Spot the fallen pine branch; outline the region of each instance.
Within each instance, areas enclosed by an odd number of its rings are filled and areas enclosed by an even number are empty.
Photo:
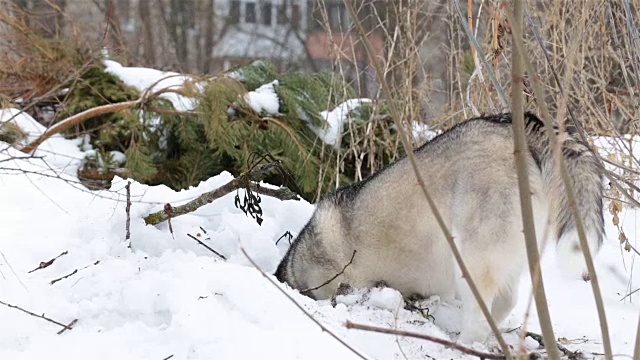
[[[174,207],[168,204],[171,211],[162,210],[148,215],[144,218],[146,225],[155,225],[167,220],[192,212],[201,207],[212,202],[217,199],[226,195],[233,191],[247,187],[246,181],[249,181],[248,187],[251,191],[259,194],[269,196],[281,200],[299,200],[298,195],[286,187],[282,187],[278,189],[274,189],[263,187],[252,181],[256,178],[275,166],[274,163],[261,166],[256,169],[234,179],[212,191],[204,193],[186,204]]]
[[[385,328],[355,323],[347,320],[345,324],[346,328],[396,335],[401,336],[417,338],[430,341],[445,346],[450,347],[468,355],[476,356],[482,359],[501,360],[506,359],[506,356],[502,354],[490,353],[480,351],[466,347],[454,342],[424,334],[395,329]]]
[[[0,301],[0,304],[5,306],[11,308],[22,311],[23,312],[34,317],[42,319],[62,327],[63,329],[56,334],[60,334],[62,333],[66,330],[71,330],[73,325],[79,320],[75,318],[72,322],[67,325],[64,324],[47,317],[44,314],[40,315],[34,313],[30,311],[24,309],[18,306],[13,305]]]
[[[62,256],[68,254],[68,251],[64,251],[64,252],[48,261],[44,262],[40,262],[39,266],[28,272],[28,273],[32,273],[38,270],[46,268],[53,264],[55,260],[56,260]]]

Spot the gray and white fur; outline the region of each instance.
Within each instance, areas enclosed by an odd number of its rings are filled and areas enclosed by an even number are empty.
[[[318,202],[313,216],[292,244],[276,271],[277,278],[300,290],[313,288],[324,283],[340,272],[357,251],[352,263],[334,280],[316,290],[307,291],[306,295],[316,299],[330,299],[341,282],[357,287],[369,287],[381,281],[405,295],[439,296],[446,301],[457,297],[462,300],[463,316],[460,342],[484,341],[490,330],[452,255],[450,248],[423,195],[406,156],[363,181],[338,189]],[[516,169],[511,113],[467,119],[414,151],[423,179],[458,246],[471,275],[497,323],[501,323],[510,313],[516,302],[519,281],[527,266]],[[525,113],[526,135],[529,151],[527,158],[537,238],[539,247],[548,241],[557,241],[558,255],[564,263],[574,264],[574,270],[586,271],[572,211],[569,207],[564,184],[556,168],[549,139],[541,120],[531,113]],[[595,254],[599,249],[604,237],[602,180],[597,162],[585,143],[567,133],[562,140],[562,148],[591,250]]]

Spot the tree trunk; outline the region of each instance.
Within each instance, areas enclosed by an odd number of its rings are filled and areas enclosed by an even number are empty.
[[[174,46],[178,70],[182,71],[186,71],[189,66],[188,61],[189,57],[188,48],[188,30],[187,7],[192,5],[182,0],[171,0],[169,3],[169,11],[167,11],[161,3],[159,9],[161,10],[165,23],[167,31],[171,37],[171,42]]]
[[[45,38],[54,38],[59,37],[62,33],[64,22],[64,12],[66,5],[66,0],[36,0],[33,4],[32,13],[35,15],[29,25]],[[26,1],[18,1],[17,4],[26,9],[27,3]]]
[[[204,49],[203,62],[202,69],[204,73],[209,73],[212,71],[213,63],[212,55],[214,44],[214,38],[216,29],[215,26],[215,0],[204,0],[207,1],[206,6],[206,20],[204,44]]]
[[[125,50],[124,40],[122,35],[116,1],[112,0],[105,0],[106,16],[108,25],[110,29],[108,36],[112,49],[116,52],[120,52]]]
[[[138,6],[139,14],[141,19],[143,35],[142,50],[143,48],[143,58],[146,66],[157,66],[156,62],[155,49],[155,41],[153,29],[153,25],[150,12],[150,0],[139,0]]]

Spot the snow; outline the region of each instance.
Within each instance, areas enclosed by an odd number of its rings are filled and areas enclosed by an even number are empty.
[[[188,82],[194,81],[191,77],[174,72],[164,72],[159,70],[141,67],[126,67],[115,61],[105,59],[104,64],[106,68],[105,71],[119,77],[125,84],[133,87],[142,93],[146,91],[155,92],[164,89],[171,89],[178,90]],[[174,93],[164,93],[159,96],[172,102],[175,109],[179,111],[192,111],[196,106],[194,99]]]
[[[385,309],[391,311],[395,311],[400,308],[403,304],[403,298],[399,291],[389,288],[374,288],[370,290],[368,299],[365,303],[366,305],[374,307],[381,309]]]
[[[119,151],[110,151],[109,153],[111,162],[120,165],[124,164],[126,160],[126,158],[125,154]]]
[[[191,77],[174,72],[165,72],[154,69],[139,67],[126,67],[115,61],[111,60],[104,60],[105,67],[107,72],[117,76],[126,84],[135,88],[141,92],[155,92],[166,88],[178,90],[188,82],[195,82]],[[275,91],[274,86],[278,84],[277,79],[245,94],[244,98],[253,111],[259,114],[279,115],[279,99]],[[196,105],[196,99],[178,94],[174,93],[163,93],[160,96],[171,101],[175,109],[181,111],[190,111],[195,109]]]
[[[411,125],[411,129],[412,135],[418,144],[422,144],[432,139],[438,135],[438,133],[430,129],[430,127],[426,124],[415,121],[413,121]]]
[[[72,175],[75,175],[79,166],[84,158],[84,155],[78,147],[81,143],[81,139],[68,140],[59,134],[55,134],[43,142],[32,155],[43,160],[37,163],[38,167],[37,171],[49,168]],[[10,122],[16,125],[27,135],[25,140],[16,145],[23,146],[33,141],[45,132],[46,128],[40,124],[29,115],[14,108],[0,109],[0,126],[7,122]],[[14,168],[20,170],[21,163],[15,163],[15,168],[4,164],[3,169]],[[26,154],[20,154],[20,156],[26,156]],[[0,145],[0,149],[5,148]]]
[[[364,104],[373,102],[369,99],[361,98],[359,99],[350,99],[340,104],[330,111],[322,111],[320,115],[327,122],[321,127],[310,125],[311,128],[322,141],[329,145],[339,148],[342,133],[349,114],[352,111]]]
[[[278,85],[278,80],[273,81],[263,85],[253,91],[249,91],[244,95],[244,99],[255,113],[260,114],[279,115],[279,99],[274,88],[274,86]]]
[[[272,273],[289,245],[286,239],[274,243],[286,231],[297,234],[313,212],[313,206],[303,201],[281,201],[263,196],[264,221],[261,227],[234,206],[232,193],[188,215],[172,218],[173,237],[166,223],[146,227],[142,219],[146,214],[162,209],[164,203],[180,204],[233,179],[227,172],[178,193],[163,186],[152,187],[131,182],[131,250],[125,240],[125,181],[116,177],[110,191],[91,192],[81,187],[74,176],[49,169],[41,163],[57,159],[48,155],[43,159],[7,159],[24,155],[10,148],[0,154],[0,168],[18,168],[43,174],[19,174],[0,170],[0,198],[5,209],[0,247],[0,300],[65,323],[79,319],[73,329],[57,336],[60,327],[0,305],[0,359],[31,359],[43,357],[51,359],[162,359],[173,354],[176,359],[232,359],[245,358],[316,359],[356,357],[312,323],[299,310],[256,270],[239,250],[242,246],[265,273]],[[280,283],[280,287],[326,327],[375,360],[402,358],[400,347],[409,359],[432,358],[469,359],[456,351],[420,340],[381,335],[343,328],[345,320],[424,333],[443,338],[455,339],[459,326],[461,304],[441,302],[436,296],[421,303],[423,314],[404,310],[399,292],[389,288],[357,289],[338,297],[334,308],[329,301],[312,301]],[[639,308],[636,295],[620,300],[637,285],[633,254],[620,251],[615,228],[608,224],[609,237],[597,262],[615,353],[632,354]],[[552,317],[557,335],[568,340],[567,348],[587,352],[601,352],[598,322],[589,284],[560,276],[550,251],[543,265]],[[519,327],[525,314],[529,290],[525,280],[520,290],[520,301],[504,329]],[[638,211],[626,208],[621,215],[621,223],[635,246]],[[77,148],[79,141],[54,138],[48,140],[53,152],[69,153],[69,148]],[[186,235],[194,235],[230,259],[225,263]],[[26,115],[20,113],[14,120],[33,132],[42,130]],[[50,266],[30,273],[35,267],[65,251],[69,251]],[[527,328],[539,333],[536,311],[532,309]],[[497,346],[491,339],[485,344],[474,345],[485,352]],[[506,341],[515,346],[518,342],[517,333],[508,333]],[[77,273],[52,285],[51,281],[79,269]],[[528,348],[534,350],[538,344],[527,339]],[[2,113],[16,114],[11,108]]]
[[[417,303],[422,312],[404,310],[399,293],[389,288],[355,289],[330,301],[314,301],[281,284],[274,286],[244,257],[243,248],[265,273],[272,274],[290,244],[285,238],[275,243],[288,230],[296,236],[313,213],[314,206],[304,201],[281,201],[264,196],[261,205],[264,212],[262,227],[234,206],[233,192],[194,212],[171,219],[172,235],[166,222],[153,226],[145,226],[143,216],[162,209],[165,204],[180,205],[233,179],[227,172],[178,193],[164,186],[148,186],[131,181],[131,249],[125,239],[126,219],[126,180],[115,178],[109,191],[89,191],[77,181],[76,170],[90,148],[80,139],[68,140],[57,134],[43,143],[31,158],[6,144],[0,143],[0,203],[2,207],[0,245],[0,300],[66,324],[78,319],[73,328],[58,336],[61,327],[0,304],[0,359],[134,359],[138,360],[179,359],[354,359],[358,358],[300,312],[278,287],[333,333],[373,359],[476,359],[454,350],[425,341],[345,329],[345,321],[413,331],[455,341],[460,325],[460,304],[433,297]],[[640,294],[626,295],[638,288],[639,269],[634,266],[636,254],[624,251],[617,239],[619,229],[613,225],[606,203],[607,238],[596,263],[615,354],[632,355],[640,307],[638,303]],[[590,284],[560,275],[552,248],[544,255],[543,273],[554,329],[567,348],[584,352],[589,359],[602,351],[598,320]],[[326,129],[316,129],[324,140],[336,145],[348,113],[368,99],[353,99],[322,115],[330,123]],[[142,68],[127,68],[107,61],[108,69],[143,89],[168,73]],[[27,133],[31,141],[45,130],[35,120],[15,109],[1,109],[0,122],[12,121]],[[531,292],[524,275],[517,307],[502,327],[504,331],[522,326]],[[620,214],[620,228],[637,248],[640,212],[626,205]],[[540,334],[535,307],[531,308],[526,329]],[[190,233],[229,259],[225,262],[190,238]],[[596,138],[597,145],[607,153],[616,147],[608,138]],[[487,352],[497,347],[494,339],[473,347]],[[518,331],[504,333],[507,343],[517,347]],[[40,264],[67,251],[49,266],[32,272]],[[535,351],[539,344],[527,338],[525,346]],[[162,85],[179,85],[177,75]],[[272,96],[263,111],[274,110]],[[269,99],[269,85],[259,95]]]
[[[326,122],[321,128],[308,123],[311,128],[322,141],[329,145],[339,148],[341,143],[341,138],[345,125],[349,120],[349,116],[350,112],[365,104],[372,103],[372,100],[367,98],[360,98],[356,99],[350,99],[340,104],[330,111],[322,111],[320,115]],[[431,130],[428,125],[414,121],[411,124],[411,134],[419,145],[435,137],[437,133]]]

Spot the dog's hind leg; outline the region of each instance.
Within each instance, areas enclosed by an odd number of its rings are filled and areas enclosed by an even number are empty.
[[[496,322],[498,324],[502,323],[508,316],[511,313],[517,302],[518,294],[518,289],[517,282],[515,282],[500,290],[495,298],[491,308],[491,312],[492,316]]]
[[[462,328],[459,341],[465,343],[472,343],[476,341],[485,341],[490,332],[490,328],[482,312],[480,307],[465,280],[461,278],[459,281],[459,292],[462,302]],[[499,287],[493,274],[490,267],[479,264],[471,262],[466,264],[468,269],[484,303],[491,309],[494,300],[498,294]]]

